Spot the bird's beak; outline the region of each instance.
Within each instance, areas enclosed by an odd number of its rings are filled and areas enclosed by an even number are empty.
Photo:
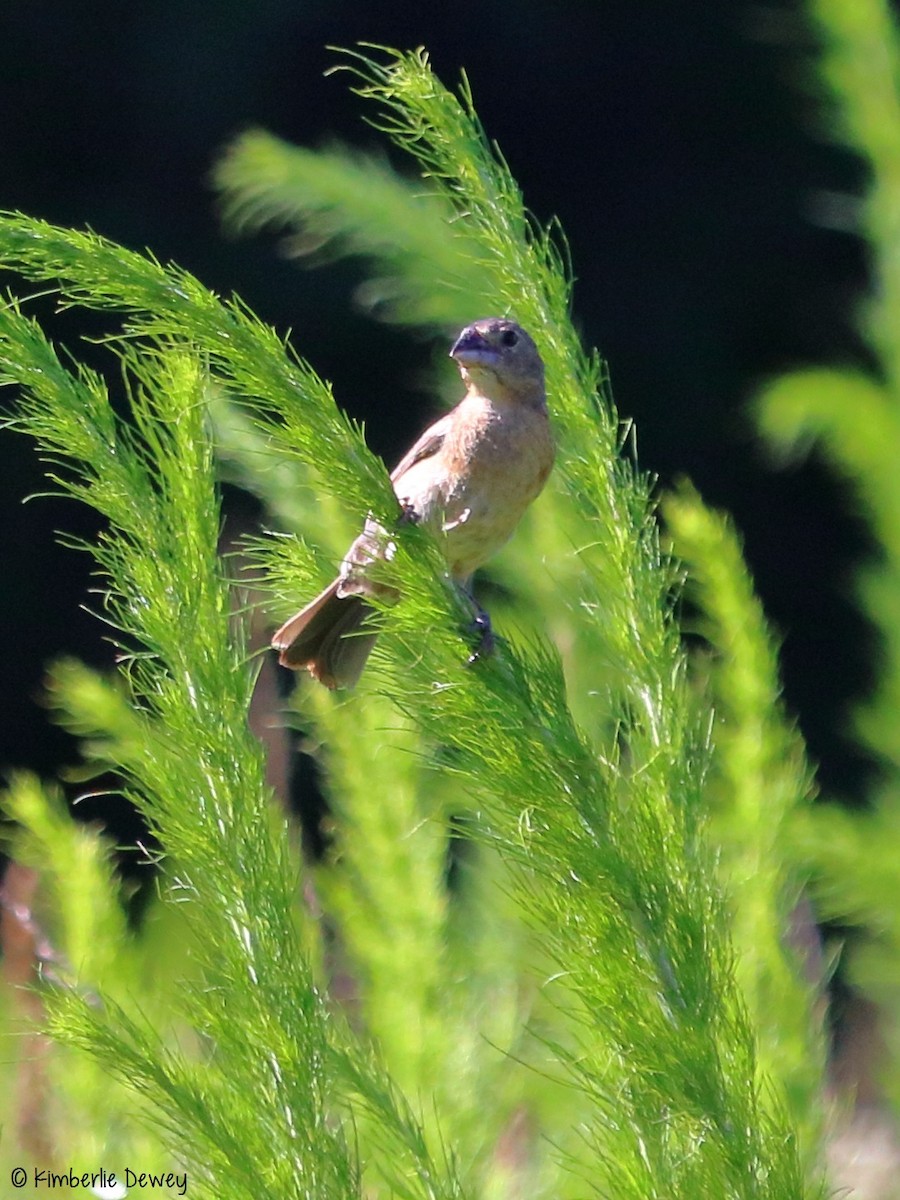
[[[472,325],[463,330],[449,352],[451,358],[455,359],[461,366],[492,366],[497,362],[499,355],[479,330]]]

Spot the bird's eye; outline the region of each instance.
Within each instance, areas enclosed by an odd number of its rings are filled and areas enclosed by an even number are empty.
[[[510,348],[516,345],[519,339],[517,333],[513,330],[505,330],[501,335],[500,339],[501,343],[504,347]]]

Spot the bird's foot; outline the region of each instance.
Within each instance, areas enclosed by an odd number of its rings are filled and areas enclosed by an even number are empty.
[[[495,640],[490,617],[486,610],[476,604],[476,614],[472,622],[472,628],[478,639],[475,647],[466,662],[466,667],[471,667],[484,658],[488,657],[493,653],[495,646]]]
[[[419,524],[419,515],[410,501],[401,499],[400,504],[401,512],[398,521],[398,525]]]

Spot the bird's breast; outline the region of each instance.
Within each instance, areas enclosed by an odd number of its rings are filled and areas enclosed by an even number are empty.
[[[465,580],[508,540],[529,504],[543,488],[553,464],[554,450],[546,409],[518,404],[497,405],[479,398],[470,397],[460,405],[439,453],[415,466],[403,478],[403,490],[422,519],[445,537],[445,548],[452,576]]]

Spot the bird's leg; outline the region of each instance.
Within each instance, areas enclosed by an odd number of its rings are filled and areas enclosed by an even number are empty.
[[[466,585],[458,584],[459,588],[474,610],[474,614],[471,627],[478,639],[475,647],[466,662],[466,666],[472,666],[480,660],[489,656],[493,653],[495,646],[495,640],[492,627],[491,619],[488,613],[478,602],[471,591]]]
[[[489,657],[493,653],[495,646],[495,640],[490,617],[487,611],[479,606],[473,621],[473,627],[478,636],[478,642],[474,650],[467,659],[466,666],[472,666],[483,658]]]
[[[401,512],[398,521],[398,525],[418,524],[420,517],[411,501],[407,500],[401,500],[400,503]]]

